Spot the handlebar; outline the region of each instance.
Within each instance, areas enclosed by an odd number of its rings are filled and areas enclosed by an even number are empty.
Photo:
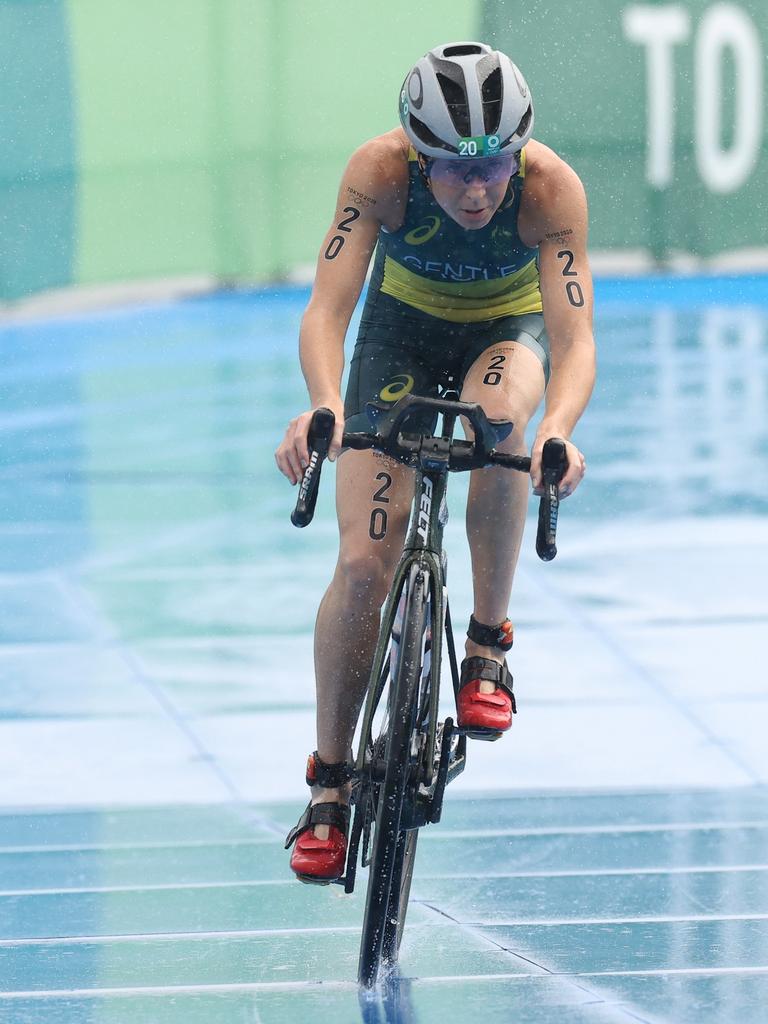
[[[407,465],[425,470],[463,471],[495,465],[526,472],[530,472],[531,458],[496,451],[495,446],[507,437],[513,428],[511,422],[490,422],[480,405],[409,395],[402,398],[393,405],[381,406],[369,402],[366,411],[376,430],[375,434],[359,432],[343,433],[342,446],[358,450],[375,449]],[[552,437],[545,442],[542,457],[544,492],[540,498],[536,550],[542,560],[549,561],[557,555],[556,536],[559,507],[558,485],[567,468],[565,441]],[[310,459],[303,476],[291,521],[297,527],[306,527],[313,520],[322,464],[327,455],[336,418],[330,409],[319,408],[313,415],[308,436]],[[463,415],[469,422],[475,434],[472,441],[405,433],[400,430],[407,417],[422,410],[453,416]]]

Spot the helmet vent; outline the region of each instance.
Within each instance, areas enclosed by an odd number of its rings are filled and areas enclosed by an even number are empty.
[[[477,44],[463,44],[453,46],[446,47],[442,52],[443,57],[448,58],[461,56],[476,55],[484,52]]]
[[[481,86],[482,93],[485,133],[491,135],[497,132],[501,118],[503,89],[501,68],[497,66],[486,77]]]
[[[437,78],[454,125],[459,136],[467,136],[471,135],[469,111],[465,89],[443,73],[437,71]]]
[[[530,124],[532,113],[532,106],[530,103],[527,109],[520,121],[514,135],[522,136],[526,133]]]
[[[425,124],[411,113],[409,119],[409,127],[421,142],[427,146],[441,149],[454,154],[458,152],[456,148],[446,143],[442,140]]]
[[[500,148],[503,149],[509,145],[515,138],[522,138],[527,132],[529,128],[533,112],[532,106],[530,103],[527,109],[514,132],[501,141]]]

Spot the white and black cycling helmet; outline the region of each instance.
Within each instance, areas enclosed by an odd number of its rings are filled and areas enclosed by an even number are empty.
[[[474,42],[458,42],[435,47],[417,62],[407,75],[401,91],[399,109],[402,126],[415,149],[428,158],[487,157],[519,151],[531,137],[534,120],[532,100],[525,79],[509,57],[485,44]]]

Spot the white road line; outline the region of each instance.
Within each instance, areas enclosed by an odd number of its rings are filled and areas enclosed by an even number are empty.
[[[0,993],[0,1002],[34,999],[58,999],[120,997],[143,997],[149,995],[163,995],[231,993],[301,991],[316,989],[358,991],[358,985],[351,981],[299,981],[295,982],[266,982],[165,986],[95,988],[83,989],[33,990]],[[768,966],[723,968],[689,968],[652,970],[558,973],[522,972],[467,975],[431,976],[409,979],[412,985],[484,983],[496,981],[537,981],[543,984],[570,979],[644,976],[649,977],[678,976],[707,977],[768,974]]]
[[[581,972],[568,976],[575,977],[600,977],[669,976],[713,976],[746,974],[751,975],[759,975],[768,974],[768,965],[759,965],[759,966],[683,968],[674,968],[626,970],[611,970],[600,972]]]
[[[768,829],[768,821],[764,820],[735,822],[729,821],[718,821],[707,823],[687,823],[575,826],[555,827],[476,829],[458,829],[442,828],[438,830],[421,833],[419,838],[442,840],[455,838],[530,837],[548,836],[636,834],[666,832],[717,831],[748,829]]]
[[[194,941],[249,938],[272,938],[282,936],[296,936],[305,934],[346,933],[360,933],[360,925],[350,926],[332,926],[301,928],[232,930],[169,933],[168,932],[60,937],[5,939],[0,940],[0,948],[28,946],[84,945],[107,943],[151,942]]]
[[[755,864],[751,865],[694,865],[669,867],[584,869],[558,870],[529,870],[505,872],[457,872],[415,876],[417,882],[458,880],[471,882],[498,879],[533,878],[590,877],[681,874],[716,873],[759,872],[768,870],[768,865]]]
[[[748,872],[768,872],[768,864],[746,864],[725,866],[714,865],[611,869],[536,870],[512,872],[466,873],[419,874],[416,879],[417,885],[433,881],[445,881],[480,882],[503,879],[532,878],[561,878],[616,877],[658,875],[733,874]],[[285,878],[281,879],[190,882],[186,883],[130,884],[115,886],[68,887],[0,890],[0,898],[97,894],[154,892],[270,886],[295,886],[295,879]]]
[[[289,879],[269,880],[215,881],[182,883],[127,885],[117,886],[0,890],[0,898],[8,897],[49,896],[95,894],[132,893],[189,890],[222,889],[245,887],[276,886],[295,886],[295,879]]]
[[[27,946],[86,945],[107,943],[193,941],[241,938],[258,938],[333,933],[360,933],[359,925],[344,926],[300,927],[288,928],[134,933],[12,938],[0,938],[0,948]],[[457,927],[476,930],[482,934],[482,929],[493,928],[587,926],[647,924],[714,923],[741,921],[768,921],[768,913],[755,914],[667,915],[635,917],[573,918],[545,919],[484,920],[478,921],[446,918],[446,924],[434,923],[429,927]],[[433,909],[426,903],[415,899],[414,905]]]
[[[221,840],[172,840],[133,842],[120,842],[100,844],[55,844],[0,847],[0,855],[27,854],[44,854],[63,853],[127,851],[196,849],[229,847],[276,846],[280,841],[276,836],[246,837]]]
[[[679,923],[694,923],[748,921],[761,921],[768,920],[768,913],[732,914],[720,914],[715,913],[708,915],[660,915],[592,918],[560,918],[556,919],[524,918],[509,920],[498,920],[466,921],[474,928],[492,927],[534,927],[612,925]],[[416,906],[422,901],[417,900],[413,901]]]
[[[423,832],[419,837],[425,841],[445,841],[453,839],[550,837],[581,835],[613,835],[676,832],[699,832],[768,829],[768,820],[750,820],[733,822],[684,823],[602,826],[584,826],[482,829],[445,829]],[[75,852],[138,850],[187,849],[247,846],[274,846],[280,841],[276,836],[244,837],[221,840],[167,840],[103,843],[41,844],[0,847],[0,855]]]
[[[341,990],[358,991],[358,985],[351,981],[314,981],[312,982],[267,982],[165,986],[93,988],[92,989],[32,990],[0,993],[0,1002],[24,999],[57,999],[123,997],[140,997],[158,995],[237,993],[246,993],[258,991],[299,991],[316,988],[325,990]]]

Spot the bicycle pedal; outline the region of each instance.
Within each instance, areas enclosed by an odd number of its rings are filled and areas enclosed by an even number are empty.
[[[481,741],[494,742],[501,738],[503,733],[499,731],[491,729],[482,729],[478,728],[462,729],[457,730],[460,735],[464,735],[469,738]]]

